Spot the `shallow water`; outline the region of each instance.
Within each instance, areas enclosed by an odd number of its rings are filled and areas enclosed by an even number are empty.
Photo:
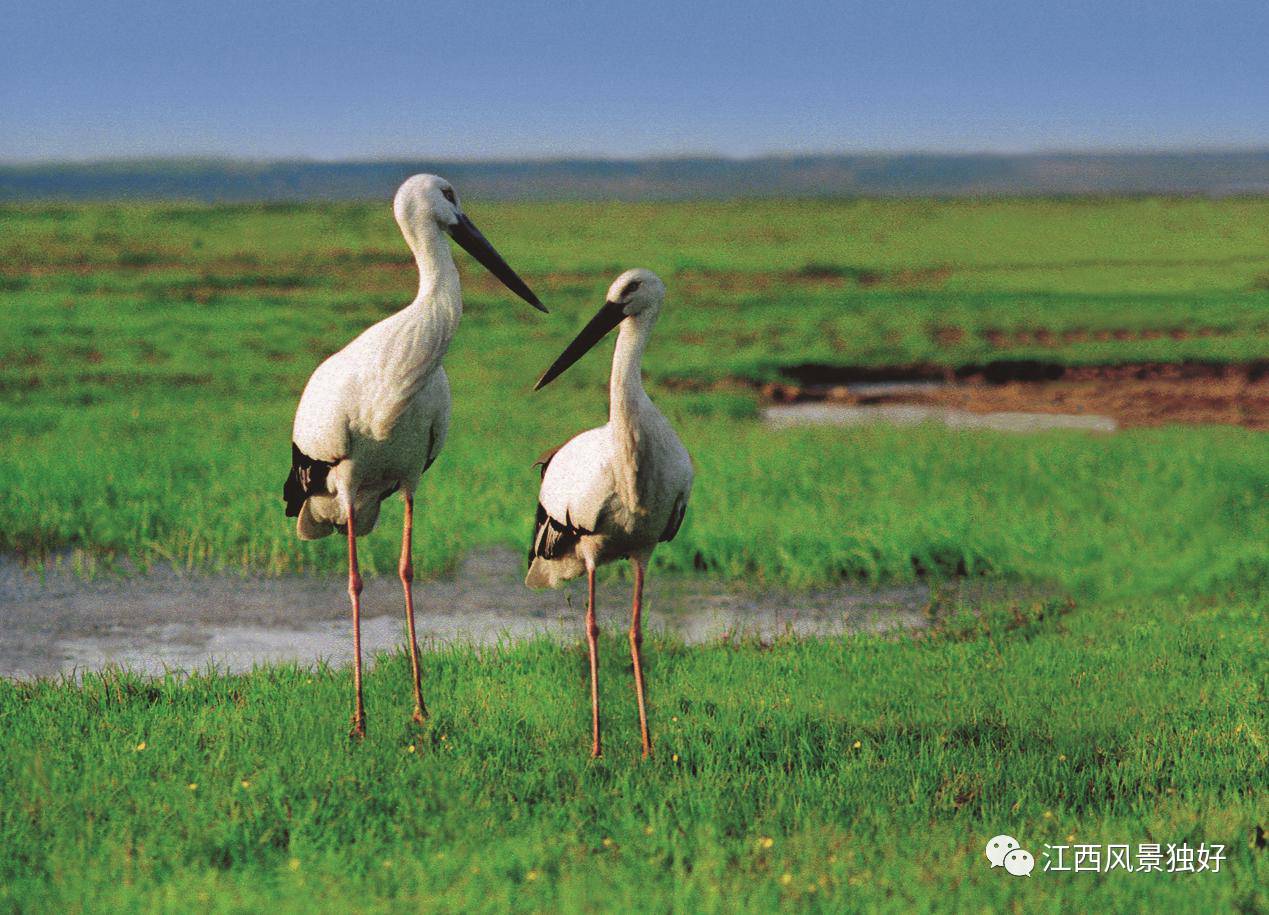
[[[246,577],[234,574],[196,575],[161,568],[148,575],[87,581],[60,569],[39,577],[11,558],[0,558],[0,675],[23,678],[120,666],[149,674],[209,667],[240,672],[260,663],[325,661],[340,665],[352,662],[346,579],[341,576]],[[877,590],[852,585],[808,592],[733,589],[705,579],[653,574],[647,578],[645,620],[649,630],[666,629],[693,643],[741,633],[766,638],[781,634],[813,635],[927,626],[931,591],[925,583]],[[583,584],[575,581],[562,590],[535,592],[524,588],[521,555],[498,548],[472,553],[452,577],[414,584],[420,642],[486,644],[543,633],[562,639],[581,639],[585,597]],[[363,596],[362,637],[365,656],[405,646],[400,584],[393,576],[368,578]],[[597,601],[601,628],[621,632],[628,624],[629,582],[601,581]]]
[[[804,402],[769,406],[763,408],[763,418],[770,425],[777,428],[805,425],[840,425],[847,426],[871,423],[886,423],[904,426],[931,422],[940,423],[950,428],[987,430],[1026,433],[1054,429],[1066,429],[1099,432],[1114,432],[1119,426],[1113,417],[1093,414],[1077,414],[1006,412],[975,413],[971,411],[944,407],[902,404],[886,405],[853,405],[818,402]]]

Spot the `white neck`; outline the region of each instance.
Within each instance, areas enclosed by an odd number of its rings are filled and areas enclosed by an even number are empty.
[[[640,456],[647,418],[655,410],[642,385],[641,370],[642,356],[655,319],[645,314],[625,318],[621,324],[614,354],[610,386],[610,424],[619,456],[613,467],[619,497],[630,511],[636,511],[639,504],[639,478]]]
[[[412,304],[399,313],[400,319],[394,323],[394,343],[381,349],[382,370],[386,376],[395,378],[394,389],[399,395],[387,408],[394,408],[406,402],[440,365],[460,322],[462,311],[461,292],[458,273],[446,235],[434,221],[428,221],[425,225],[403,229],[403,233],[414,253],[419,273],[419,291]]]
[[[419,273],[419,289],[415,303],[423,303],[442,287],[452,287],[456,289],[458,285],[458,274],[449,242],[444,233],[436,223],[429,220],[424,226],[416,228],[406,237],[413,251]]]
[[[629,316],[622,321],[614,353],[610,381],[610,421],[621,431],[632,432],[643,403],[648,400],[642,383],[641,372],[642,356],[651,332],[651,322],[636,316]]]
[[[410,311],[414,314],[421,341],[426,344],[418,349],[422,359],[418,368],[427,373],[443,357],[458,326],[462,313],[462,302],[459,276],[450,244],[443,230],[434,221],[428,220],[424,225],[413,228],[406,236],[414,253],[419,275],[419,289]]]

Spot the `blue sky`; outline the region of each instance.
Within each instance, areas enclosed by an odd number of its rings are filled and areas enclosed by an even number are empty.
[[[1269,0],[1117,0],[1046,2],[971,0],[862,2],[494,3],[323,3],[0,0],[0,160],[33,160],[174,155],[302,158],[620,156],[893,150],[978,151],[1269,146]]]

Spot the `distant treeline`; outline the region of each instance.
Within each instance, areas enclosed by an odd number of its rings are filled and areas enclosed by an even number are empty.
[[[0,201],[132,199],[183,199],[212,202],[253,201],[381,199],[390,196],[403,178],[419,171],[437,172],[453,180],[468,197],[483,199],[668,199],[758,196],[903,196],[1169,194],[1231,195],[1269,193],[1269,150],[1230,152],[987,155],[903,154],[838,155],[734,159],[701,157],[634,160],[542,160],[473,162],[414,160],[348,162],[192,160],[139,160],[57,164],[0,165]]]

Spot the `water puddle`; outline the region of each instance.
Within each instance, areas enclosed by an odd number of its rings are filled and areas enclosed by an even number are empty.
[[[352,660],[346,581],[340,576],[245,577],[232,574],[192,575],[161,568],[148,575],[87,581],[57,569],[40,578],[7,556],[0,559],[0,676],[26,678],[120,666],[148,674],[216,668],[239,672],[261,663],[282,662],[347,664]],[[880,589],[846,586],[807,592],[735,589],[702,579],[652,574],[647,585],[645,618],[650,629],[672,631],[688,642],[702,642],[737,633],[767,638],[780,634],[817,635],[925,627],[932,592],[926,583]],[[453,577],[415,584],[419,637],[426,645],[459,642],[486,644],[544,634],[565,640],[581,639],[585,595],[578,581],[559,591],[534,592],[524,588],[521,556],[512,550],[494,549],[472,553]],[[368,578],[363,596],[363,647],[368,657],[405,645],[400,586],[393,576]],[[621,632],[628,624],[629,582],[601,581],[597,607],[602,628]]]
[[[1005,432],[1030,433],[1054,429],[1064,429],[1106,433],[1115,431],[1119,425],[1113,417],[1094,414],[1035,413],[1011,411],[977,413],[962,409],[908,404],[856,405],[821,402],[802,402],[763,407],[763,418],[770,425],[777,428],[806,425],[856,425],[880,422],[903,426],[932,422],[956,429],[981,429]]]

